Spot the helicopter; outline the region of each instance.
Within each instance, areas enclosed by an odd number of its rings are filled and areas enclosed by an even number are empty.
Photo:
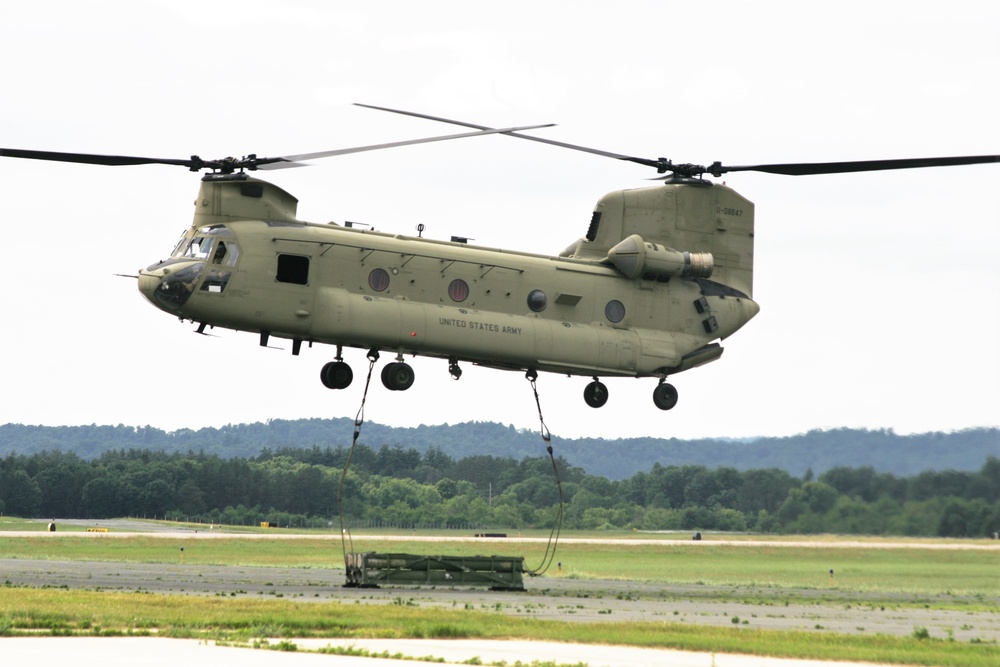
[[[466,132],[390,143],[276,157],[158,158],[0,148],[0,156],[112,166],[167,164],[203,172],[192,221],[166,258],[137,271],[138,289],[152,305],[184,321],[195,323],[197,334],[216,327],[257,334],[262,347],[275,338],[291,340],[292,355],[299,355],[303,343],[333,345],[336,353],[319,371],[321,384],[330,389],[345,389],[353,383],[354,371],[344,359],[344,348],[365,349],[373,366],[382,351],[395,356],[381,370],[381,383],[390,391],[405,391],[415,383],[415,372],[405,360],[408,355],[446,359],[451,377],[460,380],[463,363],[525,373],[532,381],[540,371],[589,378],[582,396],[591,408],[604,407],[610,395],[603,378],[625,377],[654,379],[653,404],[662,411],[676,407],[679,392],[667,378],[720,359],[723,341],[746,325],[761,309],[753,299],[754,204],[727,185],[705,179],[743,170],[783,175],[806,175],[979,164],[1000,161],[998,155],[735,166],[714,162],[707,166],[631,156],[524,134],[551,124],[498,128],[363,103],[363,107],[466,127]],[[659,174],[660,185],[610,192],[599,199],[584,233],[556,256],[476,246],[466,238],[435,239],[390,233],[350,224],[303,222],[296,217],[297,199],[283,189],[249,173],[300,166],[312,159],[495,134],[533,141],[651,167]]]

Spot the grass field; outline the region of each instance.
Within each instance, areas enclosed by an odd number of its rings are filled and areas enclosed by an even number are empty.
[[[671,623],[577,624],[512,617],[469,610],[427,610],[405,606],[373,607],[332,603],[321,605],[280,601],[205,599],[176,596],[25,589],[6,589],[0,597],[0,634],[32,634],[112,636],[154,634],[167,637],[210,638],[223,641],[251,643],[255,638],[344,637],[536,639],[568,642],[614,644],[711,652],[729,652],[831,660],[852,660],[900,664],[976,667],[995,667],[1000,652],[996,645],[949,642],[921,637],[875,637],[703,627]]]
[[[513,617],[476,609],[440,609],[248,599],[7,587],[0,587],[0,634],[72,634],[105,635],[154,633],[167,637],[202,637],[249,642],[256,637],[461,637],[542,639],[826,659],[855,660],[898,664],[984,666],[1000,665],[1000,647],[994,642],[962,642],[928,637],[916,627],[912,636],[897,637],[714,627],[669,622],[617,623],[574,623]],[[708,596],[715,586],[739,587],[741,595],[783,601],[794,591],[810,591],[821,604],[825,592],[855,592],[869,600],[888,599],[895,606],[958,608],[977,613],[998,614],[1000,550],[992,549],[946,549],[943,541],[927,541],[927,549],[879,540],[875,549],[851,545],[852,538],[823,537],[808,546],[731,545],[664,540],[661,544],[593,544],[570,540],[617,535],[564,533],[556,558],[562,568],[549,576],[634,580],[693,585],[696,596],[702,583]],[[37,534],[37,524],[26,524],[32,531],[0,538],[0,558],[162,563],[178,563],[181,552],[186,564],[229,565],[337,569],[343,567],[340,536],[299,537],[272,532],[273,539],[219,538],[89,535]],[[546,544],[534,542],[451,540],[413,541],[386,541],[381,535],[354,533],[353,550],[456,555],[475,552],[524,555],[528,567],[541,561]],[[15,530],[16,523],[0,522],[0,530]]]
[[[879,548],[844,547],[831,540],[828,546],[741,546],[703,542],[671,542],[629,545],[572,542],[587,535],[565,534],[556,552],[562,576],[782,589],[789,588],[854,590],[860,592],[995,597],[1000,596],[1000,579],[997,575],[1000,551],[896,547],[884,540]],[[27,534],[17,537],[0,537],[0,558],[25,558],[176,563],[182,551],[187,564],[302,567],[335,569],[343,567],[341,539],[257,539],[249,549],[245,539],[192,539],[145,536],[116,537]],[[445,556],[490,553],[523,555],[528,568],[542,563],[545,543],[502,541],[382,541],[378,535],[356,534],[353,539],[353,550],[429,554]]]

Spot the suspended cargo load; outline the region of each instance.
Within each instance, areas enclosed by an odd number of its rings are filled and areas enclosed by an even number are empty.
[[[346,555],[346,587],[363,587],[376,588],[382,585],[435,586],[485,586],[492,590],[523,591],[523,557],[494,556],[433,556],[368,552],[364,553],[353,552]]]

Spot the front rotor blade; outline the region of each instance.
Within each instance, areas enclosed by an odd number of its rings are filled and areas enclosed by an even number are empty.
[[[357,106],[451,124],[483,130],[490,130],[514,137],[533,141],[625,161],[629,161],[660,169],[665,164],[663,160],[655,160],[625,155],[588,147],[571,144],[534,136],[520,134],[513,130],[494,130],[490,127],[471,123],[413,112],[359,103],[353,103]]]
[[[121,156],[29,150],[0,148],[0,157],[6,157],[101,165],[114,166],[127,166],[147,164],[162,164],[182,166],[192,168],[196,166],[195,161],[190,159],[173,159],[130,156]]]
[[[755,171],[785,175],[813,175],[856,172],[965,165],[1000,162],[1000,156],[994,155],[979,156],[941,157],[860,161],[813,163],[796,163],[743,166],[722,166],[717,163],[706,170],[717,177],[724,173],[742,171]]]
[[[269,170],[300,166],[296,163],[307,160],[397,147],[498,133],[511,133],[516,131],[551,127],[555,124],[543,124],[541,125],[525,126],[495,129],[491,128],[482,128],[474,132],[464,133],[388,143],[302,154],[284,156],[277,158],[262,158],[257,160],[256,164],[259,169]]]

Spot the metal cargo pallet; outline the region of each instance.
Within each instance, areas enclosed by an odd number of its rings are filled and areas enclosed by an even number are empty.
[[[523,557],[495,556],[431,556],[406,554],[364,553],[353,552],[347,554],[346,581],[345,587],[363,587],[376,588],[381,585],[486,586],[492,590],[523,591]]]

